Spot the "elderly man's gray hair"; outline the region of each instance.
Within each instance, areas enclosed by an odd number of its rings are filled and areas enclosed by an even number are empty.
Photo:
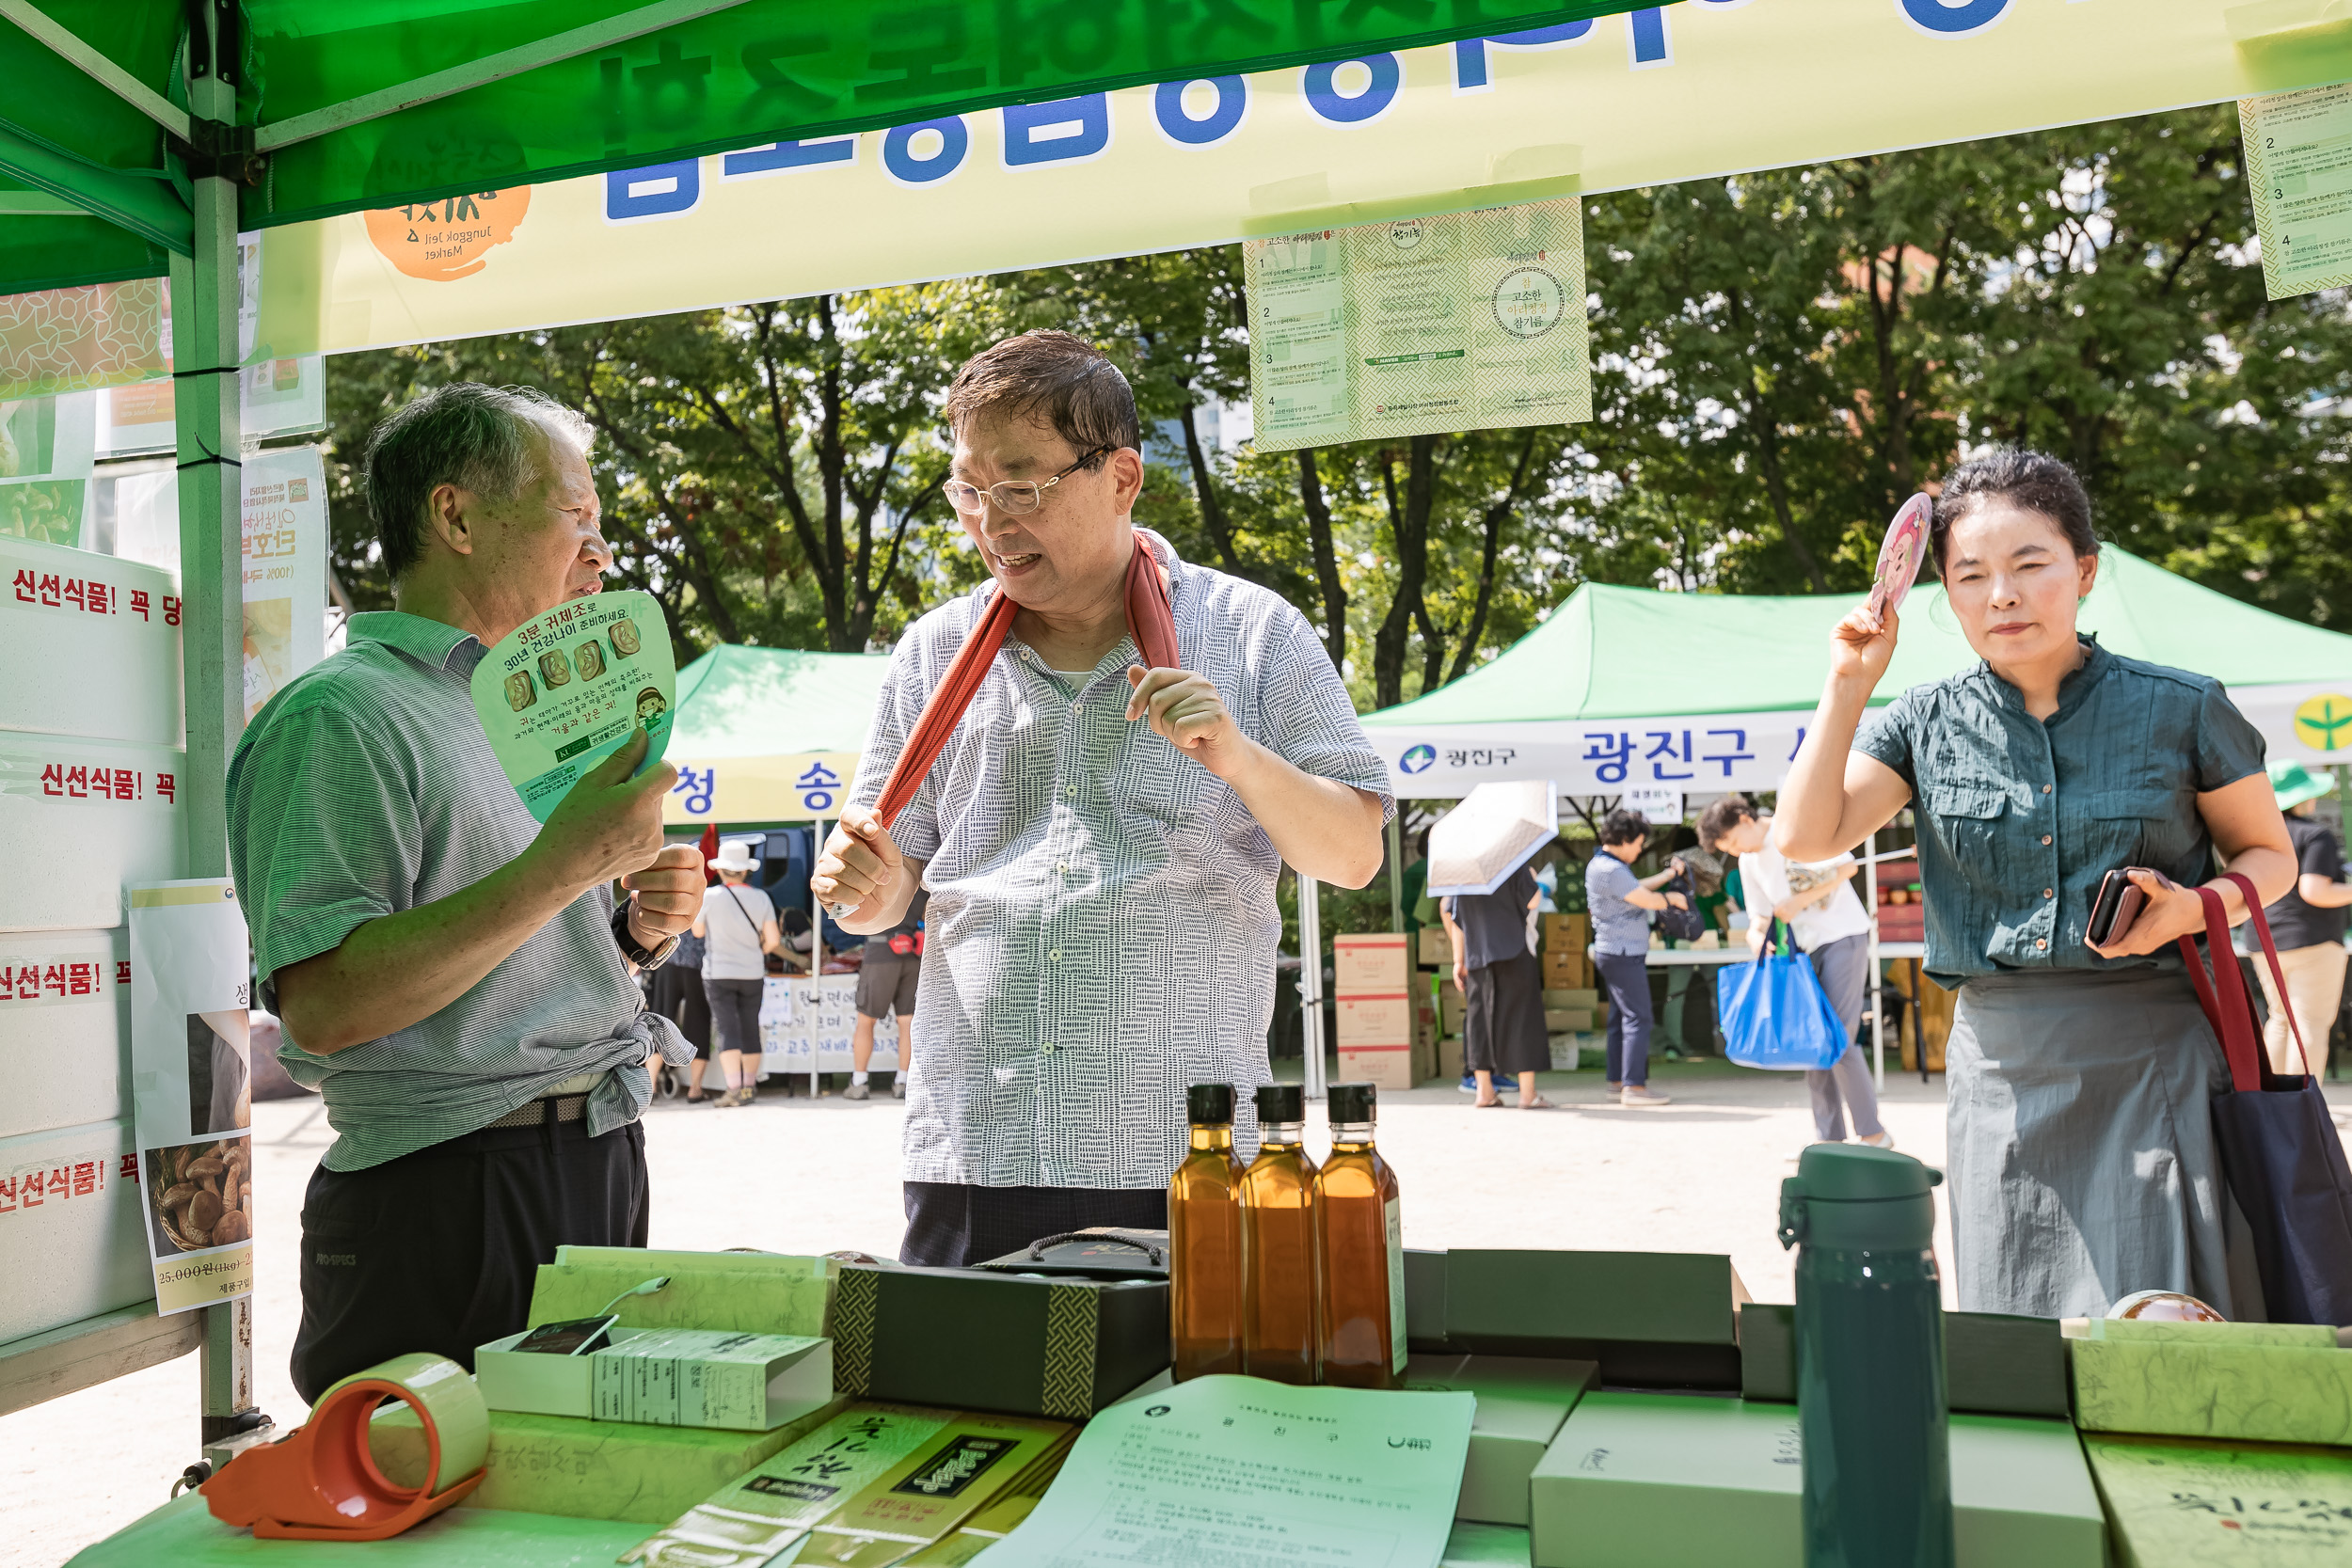
[[[538,437],[565,441],[585,452],[594,433],[588,420],[535,388],[457,382],[428,390],[390,413],[373,428],[363,460],[363,493],[380,542],[388,576],[396,582],[422,555],[429,502],[434,488],[448,483],[497,500],[510,500],[538,478]]]

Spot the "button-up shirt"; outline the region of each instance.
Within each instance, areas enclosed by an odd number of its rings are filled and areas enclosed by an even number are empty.
[[[275,1011],[277,972],[337,947],[360,924],[451,896],[504,866],[529,847],[539,829],[491,751],[471,696],[471,673],[486,651],[475,637],[435,621],[398,612],[353,616],[345,650],[304,673],[262,708],[242,737],[228,776],[230,863],[250,929],[263,1002]],[[637,1119],[651,1093],[644,1059],[655,1050],[679,1063],[692,1052],[669,1021],[647,1010],[611,930],[613,892],[602,884],[581,895],[455,1001],[406,1029],[323,1056],[306,1052],[289,1029],[279,1058],[296,1082],[320,1091],[337,1138],[323,1161],[333,1171],[359,1170],[480,1129],[538,1095],[587,1077],[589,1131],[597,1135]]]
[[[1084,678],[1063,684],[1018,639],[1009,639],[921,788],[891,830],[903,853],[924,863],[929,900],[904,1146],[905,1179],[991,1186],[1161,1187],[1185,1150],[1184,1089],[1195,1082],[1237,1085],[1237,1145],[1255,1146],[1248,1088],[1270,1080],[1266,1050],[1280,921],[1274,897],[1279,857],[1232,788],[1125,711],[1136,644],[1125,639]],[[1387,797],[1387,771],[1360,728],[1343,683],[1303,616],[1270,591],[1180,560],[1163,540],[1145,533],[1168,577],[1180,648],[1189,669],[1214,681],[1240,730],[1302,770]],[[870,808],[921,709],[995,589],[989,584],[918,619],[897,646],[850,801]]]
[[[2087,639],[2087,660],[2059,683],[2058,710],[2045,721],[2028,715],[2019,691],[1985,666],[1907,690],[1865,725],[1853,747],[1897,771],[1913,789],[1926,911],[1927,971],[1945,985],[2004,970],[2178,968],[2176,948],[2120,961],[2101,958],[2084,944],[2091,906],[2106,872],[2129,866],[2150,867],[2192,887],[2213,876],[2213,844],[2196,797],[2265,770],[2263,738],[2213,678],[2114,655]]]

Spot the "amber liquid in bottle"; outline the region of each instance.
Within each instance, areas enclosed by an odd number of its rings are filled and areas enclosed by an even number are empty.
[[[1277,1105],[1293,1119],[1274,1119],[1262,1091],[1260,1108],[1263,1144],[1242,1179],[1245,1362],[1248,1374],[1298,1386],[1318,1382],[1318,1252],[1315,1166],[1303,1148],[1303,1092],[1295,1085],[1269,1086],[1287,1091],[1292,1103]]]
[[[1322,1298],[1320,1320],[1321,1381],[1329,1385],[1374,1388],[1402,1386],[1406,1357],[1398,1180],[1374,1144],[1372,1085],[1333,1085],[1330,1090],[1333,1148],[1314,1180],[1319,1212]]]
[[[1243,1373],[1243,1259],[1241,1188],[1243,1169],[1233,1151],[1232,1087],[1195,1085],[1189,1093],[1190,1150],[1175,1171],[1168,1195],[1171,1324],[1176,1382],[1212,1373]]]

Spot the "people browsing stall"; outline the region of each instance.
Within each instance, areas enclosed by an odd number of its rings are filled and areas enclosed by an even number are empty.
[[[1678,859],[1646,879],[1630,870],[1646,847],[1650,824],[1641,813],[1620,808],[1608,813],[1598,828],[1599,847],[1585,868],[1587,903],[1592,924],[1595,967],[1608,994],[1610,1016],[1604,1041],[1608,1084],[1624,1105],[1647,1107],[1670,1103],[1670,1098],[1647,1088],[1648,1042],[1653,1027],[1653,1011],[1647,969],[1651,912],[1690,907],[1683,894],[1657,892],[1684,870]]]
[[[1779,798],[1773,845],[1792,861],[1823,862],[1855,847],[1915,801],[1930,976],[1960,992],[1947,1052],[1947,1165],[1959,1305],[1963,1309],[2054,1317],[2100,1315],[2118,1298],[2147,1288],[2187,1291],[2233,1319],[2259,1319],[2263,1309],[2248,1238],[2219,1172],[2207,1101],[2227,1085],[2227,1069],[2175,944],[2206,929],[2199,885],[2217,892],[2233,922],[2248,915],[2235,882],[2213,876],[2215,855],[2274,901],[2295,882],[2296,860],[2263,763],[2263,740],[2214,678],[2113,655],[2077,626],[2078,606],[2096,585],[2100,554],[2086,492],[2066,465],[2039,453],[2001,450],[1961,465],[1943,481],[1929,544],[1949,611],[1982,661],[1972,670],[1914,688],[1862,722],[1897,644],[1899,616],[1858,608],[1833,631],[1826,688]],[[2123,869],[2147,901],[2130,926],[2095,948],[2086,939],[2092,901],[2107,873]]]
[[[1476,1079],[1476,1106],[1502,1105],[1497,1090],[1497,1077],[1517,1078],[1518,1108],[1552,1108],[1537,1090],[1536,1074],[1549,1066],[1540,964],[1529,946],[1530,917],[1542,895],[1533,869],[1522,864],[1490,894],[1450,895],[1440,901],[1440,911],[1452,944],[1454,979],[1465,997],[1465,1067]]]
[[[765,892],[748,885],[748,877],[761,864],[743,841],[728,841],[710,863],[721,880],[706,890],[691,933],[705,942],[704,986],[712,1018],[726,1090],[714,1101],[721,1109],[747,1105],[756,1097],[764,1052],[758,1019],[765,993],[766,954],[782,952],[783,942],[774,907]]]
[[[898,1068],[893,1076],[892,1094],[903,1100],[913,1062],[914,1022],[918,990],[929,894],[918,889],[898,925],[866,937],[856,985],[852,1052],[852,1083],[844,1095],[849,1100],[869,1099],[869,1068],[878,1022],[887,1016],[898,1018]]]
[[[916,1022],[923,1067],[910,1085],[905,1129],[906,1261],[952,1265],[999,1256],[1041,1236],[1097,1224],[1163,1228],[1168,1179],[1187,1146],[1184,1095],[1191,1083],[1266,1083],[1281,865],[1337,886],[1363,887],[1381,866],[1389,773],[1359,726],[1345,686],[1305,617],[1273,592],[1190,562],[1130,519],[1144,479],[1137,416],[1127,382],[1101,351],[1064,332],[1036,331],[1000,342],[961,368],[946,404],[954,453],[946,493],[991,580],[917,620],[898,643],[854,789],[811,882],[849,932],[881,932],[899,923],[918,886],[930,892]],[[945,727],[916,723],[955,668]],[[902,753],[923,761],[889,798],[895,822],[878,814]],[[1256,1143],[1255,1116],[1245,1101],[1234,1140],[1245,1152]]]
[[[2317,816],[2317,801],[2333,791],[2333,784],[2312,776],[2299,762],[2271,763],[2268,771],[2276,801],[2283,813],[2297,868],[2296,882],[2282,897],[2265,909],[2288,991],[2283,999],[2266,962],[2259,961],[2260,944],[2246,942],[2247,927],[2240,927],[2240,946],[2259,959],[2253,966],[2266,1002],[2265,1051],[2275,1074],[2304,1074],[2326,1076],[2331,1032],[2342,1003],[2347,955],[2343,942],[2352,919],[2352,885],[2344,881],[2344,844],[2335,831]],[[2301,1034],[2302,1052],[2298,1053],[2290,1016]]]
[[[536,1272],[561,1243],[644,1246],[650,1198],[639,1117],[652,1091],[648,1063],[690,1056],[674,1025],[646,1007],[631,970],[664,960],[701,900],[703,863],[693,846],[662,846],[662,804],[676,769],[645,761],[644,730],[575,785],[543,826],[532,818],[492,751],[472,700],[471,675],[490,646],[550,608],[596,592],[610,564],[582,418],[540,394],[458,382],[421,394],[378,422],[366,449],[360,483],[399,610],[351,617],[347,647],[289,683],[246,727],[229,769],[227,831],[230,863],[249,926],[262,998],[284,1026],[280,1059],[296,1081],[320,1092],[336,1136],[310,1179],[303,1206],[294,1385],[310,1401],[342,1377],[400,1354],[429,1351],[470,1367],[476,1346],[524,1328]]]
[[[1752,952],[1760,955],[1771,939],[1773,920],[1786,923],[1797,946],[1804,952],[1850,1044],[1831,1069],[1804,1070],[1818,1142],[1844,1142],[1850,1112],[1855,1137],[1875,1147],[1893,1148],[1893,1140],[1881,1121],[1869,1061],[1852,1045],[1865,1007],[1868,984],[1870,917],[1851,884],[1859,865],[1850,854],[1823,865],[1793,865],[1770,844],[1766,821],[1744,796],[1732,794],[1709,803],[1701,816],[1697,830],[1702,847],[1737,856],[1740,885],[1752,901],[1747,939]]]

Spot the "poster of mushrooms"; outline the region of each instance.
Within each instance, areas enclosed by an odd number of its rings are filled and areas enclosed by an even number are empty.
[[[160,1313],[187,1310],[251,1293],[253,1204],[250,1138],[250,958],[242,911],[226,879],[135,885],[130,891],[133,1085],[141,1191]]]

